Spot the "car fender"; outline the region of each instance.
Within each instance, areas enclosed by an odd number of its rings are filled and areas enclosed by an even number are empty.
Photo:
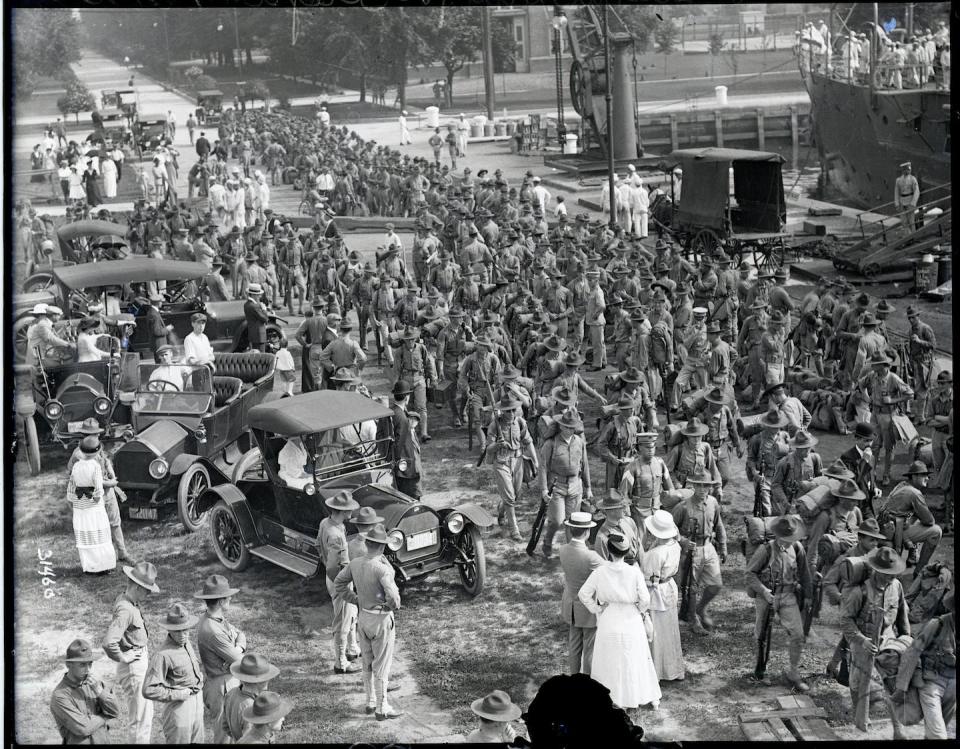
[[[203,457],[191,454],[181,453],[174,458],[169,469],[169,476],[175,476],[182,475],[189,467],[196,463],[200,463],[206,467],[210,473],[210,477],[212,482],[218,481],[229,482],[230,478],[225,475],[214,463]]]
[[[458,512],[468,519],[472,523],[482,528],[490,527],[494,524],[495,520],[484,508],[474,503],[465,503],[454,507],[445,512],[443,516],[444,518],[452,512]]]
[[[259,537],[254,520],[245,495],[231,482],[209,488],[198,498],[197,503],[198,512],[202,513],[209,510],[220,501],[224,501],[234,512],[241,534],[245,543],[249,543],[257,541]]]

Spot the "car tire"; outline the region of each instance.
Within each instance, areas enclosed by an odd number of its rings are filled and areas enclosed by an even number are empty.
[[[221,499],[209,513],[210,530],[215,551],[221,564],[231,572],[240,572],[247,568],[250,562],[250,555],[243,540],[238,521],[232,509]]]
[[[14,323],[13,329],[14,349],[14,361],[17,363],[22,363],[26,361],[28,344],[27,332],[30,326],[34,323],[36,318],[29,316],[21,318]]]
[[[210,475],[206,467],[200,463],[193,463],[182,475],[178,484],[177,495],[177,508],[179,519],[188,532],[195,533],[203,526],[205,513],[196,513],[196,501],[202,493],[211,486]]]
[[[33,416],[27,416],[23,418],[24,434],[24,443],[31,476],[39,475],[41,468],[40,448],[36,424]]]
[[[458,569],[464,589],[472,597],[476,597],[481,593],[485,583],[486,573],[486,564],[483,540],[477,526],[471,525],[462,532],[457,540],[456,545],[471,561],[458,564]]]

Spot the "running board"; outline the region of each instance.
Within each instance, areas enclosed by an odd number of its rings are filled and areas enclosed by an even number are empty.
[[[312,577],[318,574],[320,566],[318,561],[312,560],[271,544],[250,548],[250,553],[296,574],[306,578]]]

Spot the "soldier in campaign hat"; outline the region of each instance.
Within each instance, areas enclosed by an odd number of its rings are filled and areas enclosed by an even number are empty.
[[[101,743],[110,743],[108,721],[120,718],[120,705],[113,689],[91,674],[92,664],[97,659],[88,640],[75,638],[68,646],[64,660],[67,671],[54,689],[50,699],[50,708],[64,744]]]

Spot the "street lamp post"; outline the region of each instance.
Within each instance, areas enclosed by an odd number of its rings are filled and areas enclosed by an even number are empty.
[[[568,22],[567,15],[555,4],[553,18],[551,22],[554,32],[555,69],[558,113],[557,120],[557,136],[562,150],[565,143],[566,135],[564,116],[563,91],[563,76],[561,55],[562,43],[562,35]]]
[[[602,18],[605,64],[606,84],[605,88],[606,122],[607,127],[606,140],[608,167],[608,176],[610,219],[609,225],[612,229],[617,223],[617,213],[615,184],[613,131],[612,80],[613,80],[608,16],[609,6],[604,4]]]

